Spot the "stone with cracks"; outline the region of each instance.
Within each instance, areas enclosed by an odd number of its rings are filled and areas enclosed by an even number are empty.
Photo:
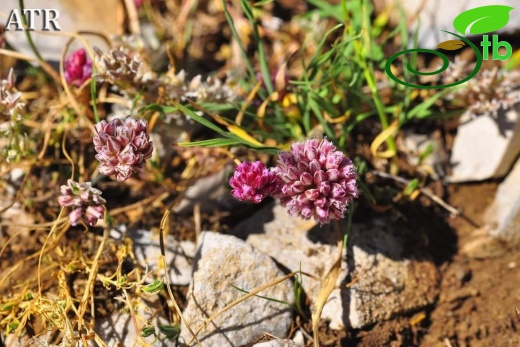
[[[338,330],[348,327],[359,328],[411,311],[418,310],[434,302],[438,291],[438,273],[433,263],[425,256],[420,255],[418,250],[413,250],[412,254],[406,253],[403,247],[407,231],[394,227],[385,219],[377,219],[366,225],[353,224],[349,238],[348,258],[343,257],[340,275],[336,286],[324,308],[322,318],[330,321],[330,328]],[[328,225],[320,227],[313,222],[290,216],[277,202],[274,206],[269,205],[235,227],[231,233],[246,240],[249,244],[273,257],[282,265],[292,271],[300,270],[317,278],[303,276],[303,287],[311,302],[315,302],[319,292],[321,283],[318,279],[323,278],[334,262],[338,253],[337,236]],[[349,289],[345,286],[355,278],[356,282]]]
[[[322,317],[331,320],[330,327],[336,329],[341,329],[345,327],[360,328],[385,320],[404,313],[416,311],[434,303],[438,293],[439,275],[436,268],[427,255],[420,254],[420,250],[413,249],[411,254],[404,250],[407,231],[395,227],[386,219],[380,218],[364,225],[354,224],[350,233],[347,260],[349,274],[333,292],[324,308]]]
[[[284,276],[270,257],[248,245],[238,238],[213,232],[202,232],[200,238],[200,245],[195,259],[193,279],[188,291],[187,302],[183,315],[192,330],[196,331],[206,319],[245,294],[236,288],[248,291],[255,289]],[[282,338],[286,336],[291,322],[292,314],[292,306],[258,297],[251,297],[219,315],[198,334],[199,341],[205,346],[241,346],[255,341],[266,333]],[[287,280],[258,293],[262,296],[279,300],[292,304],[294,297],[291,280]],[[179,342],[185,346],[196,346],[194,342],[190,343],[192,335],[183,323]]]

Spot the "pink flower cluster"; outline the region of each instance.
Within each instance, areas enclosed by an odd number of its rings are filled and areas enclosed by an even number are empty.
[[[61,196],[57,199],[60,205],[69,209],[69,218],[71,225],[75,226],[82,219],[92,226],[97,223],[98,219],[102,219],[105,211],[104,205],[106,202],[101,196],[101,191],[92,187],[90,182],[83,183],[79,183],[69,179],[66,185],[61,185]]]
[[[82,48],[77,50],[66,58],[64,65],[66,83],[72,84],[78,87],[91,77],[92,73],[92,61],[88,58],[86,54],[85,49]]]
[[[236,167],[233,177],[230,178],[229,182],[232,188],[235,188],[230,192],[233,196],[241,201],[251,201],[257,204],[275,191],[279,185],[276,179],[276,174],[268,169],[259,160],[252,163],[245,162]]]
[[[348,204],[360,194],[356,184],[357,172],[352,162],[328,140],[309,139],[303,142],[293,144],[290,151],[280,153],[279,162],[276,168],[269,170],[261,162],[249,163],[243,163],[236,167],[234,176],[230,180],[230,185],[234,188],[231,193],[241,201],[251,201],[257,203],[269,195],[280,199],[282,206],[287,207],[290,214],[307,219],[313,218],[321,224],[343,218],[347,210]]]
[[[108,122],[104,120],[95,125],[95,135],[93,140],[97,154],[95,156],[100,162],[99,172],[106,175],[115,175],[117,180],[124,181],[144,167],[146,158],[147,160],[152,156],[153,148],[153,144],[149,137],[147,121],[140,119],[136,120],[128,116],[125,120],[115,119]]]

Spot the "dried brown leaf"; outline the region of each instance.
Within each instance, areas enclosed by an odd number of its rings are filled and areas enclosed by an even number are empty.
[[[465,44],[463,41],[459,40],[447,40],[449,41],[445,41],[438,44],[437,47],[438,48],[445,50],[451,50],[449,51],[457,50],[465,46]]]
[[[319,294],[315,304],[314,311],[312,315],[312,323],[314,339],[314,346],[319,347],[319,323],[323,308],[327,301],[337,282],[341,269],[341,261],[343,253],[343,246],[342,241],[338,241],[338,256],[336,260],[323,280]]]

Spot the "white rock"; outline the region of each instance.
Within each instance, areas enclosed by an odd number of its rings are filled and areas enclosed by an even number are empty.
[[[11,177],[11,182],[15,184],[20,184],[22,180],[22,179],[25,175],[25,170],[24,170],[21,168],[13,168],[11,171],[10,175]]]
[[[234,237],[211,232],[202,232],[200,239],[200,245],[194,266],[193,280],[188,291],[187,306],[182,315],[195,332],[205,319],[244,295],[244,293],[234,288],[233,285],[244,290],[251,291],[285,275],[277,267],[271,258]],[[291,321],[292,311],[291,306],[257,297],[252,297],[221,314],[197,336],[204,346],[241,346],[254,341],[266,333],[280,337],[286,336]],[[291,281],[285,281],[258,294],[293,304],[294,299]],[[192,336],[183,323],[180,342],[188,343]]]
[[[14,334],[12,334],[6,335],[4,331],[0,331],[0,345],[3,346],[22,347],[28,345],[30,340],[31,339],[27,338],[25,334],[19,337],[18,337]]]
[[[506,178],[499,186],[493,202],[487,209],[484,216],[485,224],[481,229],[476,232],[472,241],[463,247],[463,251],[469,255],[478,258],[501,255],[507,252],[520,250],[520,177],[520,160],[517,161],[513,168]]]
[[[10,243],[9,250],[16,253],[22,251],[26,245],[22,242],[26,238],[31,237],[32,228],[30,226],[35,223],[34,215],[24,210],[23,206],[20,202],[16,202],[10,206],[11,201],[7,199],[0,202],[0,209],[8,208],[0,214],[0,221],[9,227],[5,230],[1,230],[4,228],[0,228],[0,241],[4,242],[12,236],[17,238]],[[6,272],[10,269],[6,267]]]
[[[192,277],[192,264],[196,249],[195,243],[190,241],[178,241],[171,235],[167,235],[165,240],[166,262],[171,283],[175,285],[189,285]],[[162,278],[163,272],[159,239],[159,235],[146,230],[130,230],[127,235],[133,240],[135,257],[143,267],[147,266],[149,271],[153,271],[158,278]]]
[[[428,261],[415,261],[416,255],[403,254],[404,237],[397,231],[390,227],[388,221],[380,220],[368,225],[353,225],[349,238],[349,251],[348,264],[343,260],[337,285],[324,308],[321,318],[330,320],[330,329],[340,330],[348,326],[359,328],[391,317],[407,311],[419,309],[433,302],[437,291],[437,271],[434,265]],[[268,206],[237,226],[231,233],[245,239],[247,243],[275,258],[278,262],[292,271],[300,270],[322,279],[334,262],[338,252],[336,235],[326,226],[320,227],[313,222],[290,216],[278,203],[274,207]],[[304,276],[303,287],[311,302],[315,302],[320,289],[320,281]],[[357,282],[350,288],[346,288],[348,271],[351,272],[349,281],[359,275]],[[374,295],[374,291],[386,293],[384,295]]]
[[[122,22],[124,15],[124,7],[121,1],[113,0],[91,0],[87,2],[76,0],[44,0],[24,0],[25,9],[53,9],[59,12],[57,22],[61,29],[60,34],[81,31],[99,32],[106,35],[121,34]],[[32,38],[42,57],[47,60],[59,61],[63,50],[70,37],[55,35],[53,31],[42,32],[43,22],[43,14],[34,16],[34,31],[31,31]],[[7,41],[18,51],[30,56],[35,56],[23,31],[15,31],[14,23],[5,34]],[[18,0],[1,0],[0,5],[0,12],[8,14],[14,9],[19,9]],[[107,45],[99,36],[85,35],[86,40],[92,44],[104,49]],[[77,40],[71,47],[71,51],[82,46],[82,43]],[[3,18],[1,22],[7,25],[7,19]],[[100,13],[107,14],[100,17]]]
[[[470,119],[467,113],[461,120],[463,122],[459,127],[453,146],[452,155],[450,161],[453,168],[452,175],[447,179],[451,182],[477,181],[486,179],[503,177],[509,171],[520,151],[520,102],[507,111],[499,111],[497,120],[485,115]]]
[[[520,29],[520,12],[518,6],[518,2],[513,0],[497,0],[492,2],[485,0],[457,1],[447,0],[428,0],[424,1],[412,0],[398,0],[408,18],[413,18],[415,19],[406,25],[413,33],[418,26],[418,37],[419,47],[434,49],[440,43],[447,40],[459,39],[451,35],[446,33],[441,30],[453,32],[459,34],[453,26],[453,21],[457,15],[467,10],[477,7],[491,5],[504,5],[516,8],[510,12],[510,18],[507,24],[500,32],[512,32]],[[397,2],[394,0],[376,0],[377,7],[381,10],[387,5],[392,5]],[[399,11],[395,10],[393,19],[394,23],[400,23]]]
[[[296,331],[292,339],[293,343],[294,343],[297,345],[305,345],[305,338],[303,333],[301,329],[300,327],[300,329]]]

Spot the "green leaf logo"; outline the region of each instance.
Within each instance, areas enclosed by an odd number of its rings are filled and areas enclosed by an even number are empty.
[[[453,24],[456,30],[463,35],[474,34],[474,35],[483,34],[501,29],[506,25],[509,19],[509,13],[513,8],[513,7],[501,5],[489,5],[471,9],[463,12],[454,19]]]

